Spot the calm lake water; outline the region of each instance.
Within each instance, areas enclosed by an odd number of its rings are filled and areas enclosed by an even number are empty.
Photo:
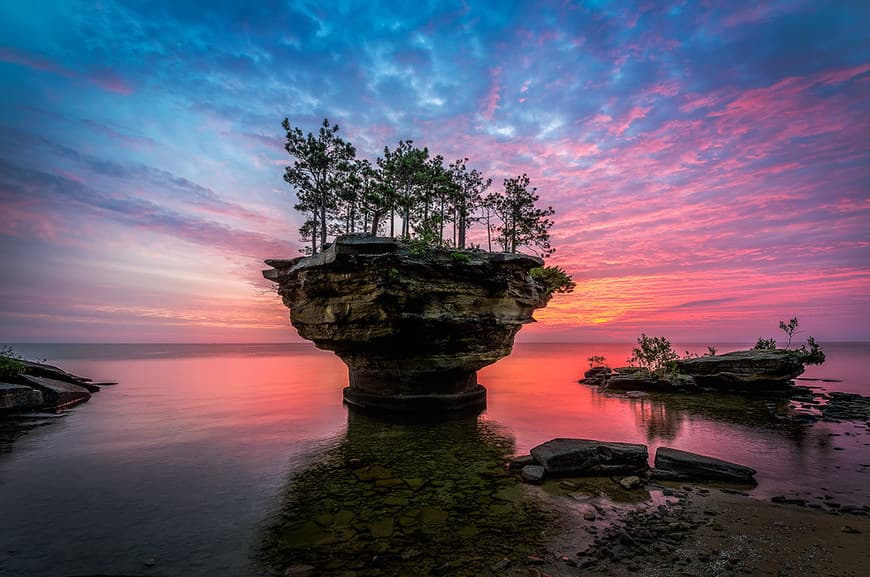
[[[609,397],[578,383],[592,354],[605,355],[612,366],[623,365],[632,345],[552,344],[519,344],[511,357],[481,371],[479,381],[488,388],[488,407],[484,414],[446,429],[437,424],[387,425],[351,419],[340,398],[347,379],[346,367],[334,356],[306,345],[16,345],[16,351],[29,359],[45,360],[96,380],[120,381],[55,422],[25,431],[0,428],[0,575],[21,577],[106,574],[211,576],[265,574],[258,560],[277,512],[288,507],[296,475],[316,469],[319,461],[336,448],[401,441],[431,460],[458,457],[427,451],[449,436],[454,453],[473,452],[478,444],[488,446],[487,460],[497,460],[502,453],[526,453],[532,446],[558,436],[647,443],[651,453],[661,444],[751,465],[759,471],[753,495],[818,495],[821,489],[844,504],[870,504],[870,444],[870,433],[863,423],[820,423],[808,426],[779,421],[765,402],[723,398],[672,399]],[[805,377],[838,379],[842,382],[803,382],[808,385],[870,395],[870,344],[824,344],[828,363],[808,369]],[[706,346],[679,346],[677,350],[706,351]],[[747,346],[719,345],[720,353]]]

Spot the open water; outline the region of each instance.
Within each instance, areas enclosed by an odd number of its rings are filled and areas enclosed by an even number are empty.
[[[870,504],[870,432],[864,423],[822,423],[802,425],[776,419],[777,408],[763,402],[717,396],[694,399],[608,396],[579,383],[589,355],[604,355],[612,366],[621,366],[630,354],[630,344],[517,344],[513,355],[480,372],[479,381],[488,388],[488,408],[482,415],[450,425],[426,424],[387,425],[349,415],[340,398],[347,379],[345,366],[333,355],[306,345],[154,345],[16,344],[17,353],[98,380],[120,381],[61,418],[30,430],[0,424],[0,575],[14,577],[110,574],[203,576],[268,574],[271,561],[287,562],[276,527],[299,528],[285,518],[300,506],[305,482],[328,484],[333,475],[319,465],[344,450],[373,454],[387,447],[397,469],[406,468],[404,477],[431,477],[432,499],[449,500],[450,491],[463,491],[463,514],[477,525],[462,531],[477,531],[493,520],[469,505],[479,490],[481,504],[503,489],[438,476],[471,460],[492,463],[557,436],[646,443],[652,456],[657,445],[676,447],[749,465],[759,471],[753,495],[761,499],[777,494],[810,497],[825,492],[844,504]],[[809,369],[804,377],[834,379],[840,382],[805,381],[801,384],[870,395],[870,343],[824,343],[829,362]],[[457,514],[446,505],[423,510],[432,517]],[[351,542],[359,536],[350,525],[340,533]],[[706,346],[677,346],[677,350],[706,351]],[[747,346],[719,345],[720,353]],[[343,484],[338,493],[354,492]],[[504,509],[516,520],[518,511]]]

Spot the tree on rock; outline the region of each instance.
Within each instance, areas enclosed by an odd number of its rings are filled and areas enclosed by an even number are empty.
[[[540,197],[536,194],[537,189],[530,186],[530,179],[526,173],[518,177],[504,180],[504,194],[489,194],[486,199],[486,204],[502,223],[494,228],[497,234],[496,240],[502,245],[503,252],[517,253],[520,247],[524,246],[544,257],[551,255],[554,251],[550,244],[549,231],[553,224],[549,217],[555,213],[552,207],[542,209],[535,206]]]
[[[484,200],[484,194],[492,182],[492,178],[485,178],[477,169],[469,169],[467,165],[468,157],[456,161],[449,166],[451,180],[454,185],[452,198],[454,231],[454,246],[460,249],[465,249],[467,231],[475,220],[473,216]]]
[[[394,208],[391,212],[390,235],[394,236],[394,211],[398,211],[401,218],[401,227],[400,236],[405,239],[411,239],[411,223],[416,214],[417,209],[423,204],[425,193],[427,189],[429,172],[428,167],[429,153],[427,148],[420,149],[414,146],[412,140],[404,140],[399,142],[396,148],[392,151],[385,146],[383,158],[378,158],[377,163],[385,185],[393,192],[395,199]]]
[[[351,185],[350,177],[356,152],[354,146],[338,136],[339,126],[325,118],[317,136],[309,132],[306,136],[300,128],[290,126],[289,120],[285,118],[282,125],[286,132],[285,150],[295,159],[292,166],[285,167],[284,181],[296,189],[298,201],[294,208],[306,214],[310,215],[300,229],[300,234],[311,242],[311,252],[315,253],[327,242],[328,220],[339,201],[339,192]]]

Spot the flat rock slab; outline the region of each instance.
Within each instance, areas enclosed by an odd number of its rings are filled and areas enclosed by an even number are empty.
[[[710,457],[666,447],[659,447],[656,453],[653,475],[655,479],[670,480],[709,480],[742,483],[755,483],[754,476],[757,471],[749,467]]]
[[[46,404],[60,408],[65,408],[88,400],[91,395],[87,389],[79,385],[47,378],[32,376],[34,375],[21,375],[21,378],[34,388],[42,392],[43,397]]]
[[[43,404],[43,396],[41,392],[29,386],[9,383],[0,383],[0,409],[16,409],[37,407]]]
[[[645,445],[639,444],[617,443],[583,439],[557,438],[531,449],[531,453],[537,463],[545,468],[547,474],[560,475],[603,475],[642,472],[648,468],[648,451]]]
[[[680,373],[691,376],[699,386],[720,389],[775,389],[789,386],[790,381],[804,372],[804,366],[794,352],[781,349],[774,350],[759,350],[737,351],[720,355],[708,356],[678,360],[675,365]]]

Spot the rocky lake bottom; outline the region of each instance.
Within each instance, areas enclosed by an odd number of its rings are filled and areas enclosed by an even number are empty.
[[[0,440],[0,575],[327,575],[358,576],[397,575],[760,574],[795,574],[802,565],[837,575],[854,575],[870,523],[870,428],[864,404],[847,394],[870,395],[868,344],[826,344],[829,362],[806,372],[789,398],[760,398],[706,393],[629,395],[603,392],[577,383],[593,353],[624,361],[631,345],[519,344],[512,356],[481,372],[480,380],[488,389],[488,408],[483,414],[440,422],[395,422],[347,412],[340,400],[347,373],[337,358],[305,345],[19,345],[19,353],[98,380],[120,381],[63,416],[1,422]],[[552,479],[533,487],[504,466],[511,459],[556,436],[645,444],[652,454],[663,445],[748,465],[758,471],[756,486],[645,481],[629,489],[619,484],[620,476]],[[810,538],[808,526],[824,534],[832,550]],[[777,567],[763,564],[770,556],[782,558]]]

